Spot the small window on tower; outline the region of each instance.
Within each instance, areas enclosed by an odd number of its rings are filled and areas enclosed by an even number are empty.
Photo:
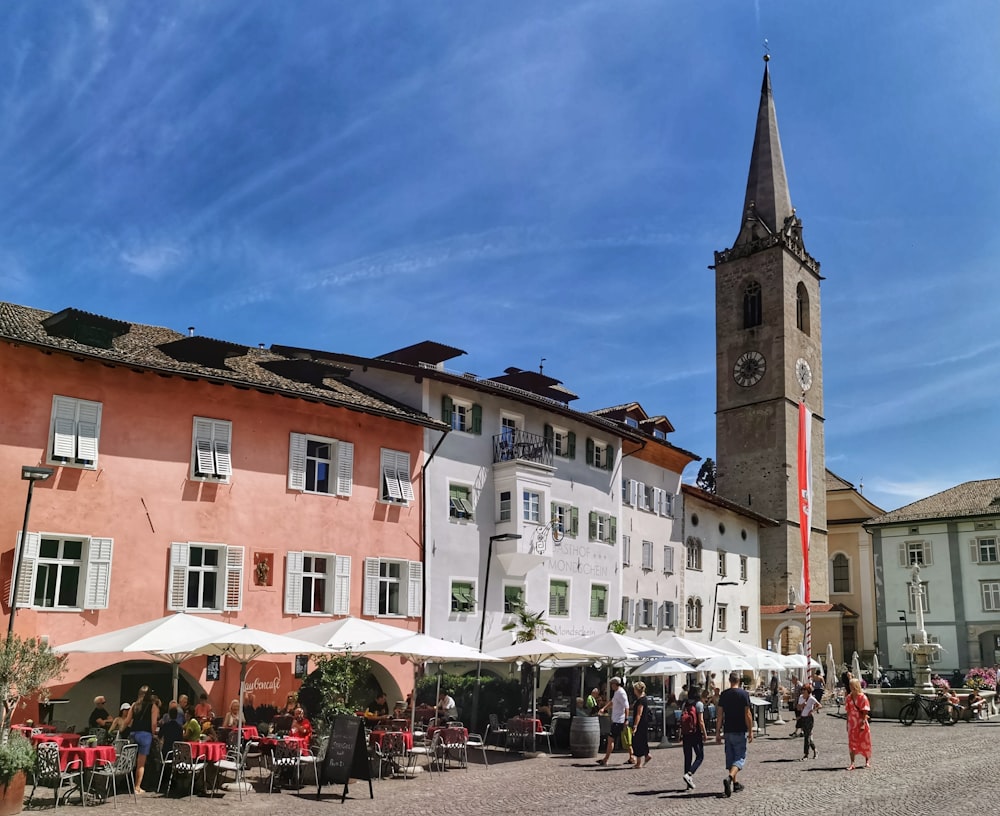
[[[748,283],[744,290],[743,303],[743,328],[752,328],[762,324],[762,294],[760,285],[755,281]]]
[[[810,335],[809,306],[809,297],[805,286],[802,282],[798,282],[796,290],[796,318],[797,328],[807,335]]]

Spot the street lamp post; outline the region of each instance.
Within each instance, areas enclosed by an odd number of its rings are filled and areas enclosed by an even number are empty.
[[[900,609],[897,610],[900,614],[899,620],[904,623],[905,641],[909,645],[908,620],[906,610]],[[908,679],[911,686],[913,683],[913,677],[912,654],[907,650],[909,678]]]
[[[17,605],[17,594],[21,571],[22,558],[21,553],[27,542],[29,518],[34,485],[36,481],[45,481],[53,475],[54,469],[49,467],[35,466],[22,466],[21,479],[29,482],[22,527],[20,548],[15,549],[13,575],[13,585],[12,598],[8,628],[8,637],[13,634]]]
[[[478,644],[480,653],[483,647],[485,631],[486,607],[494,541],[501,541],[519,540],[522,536],[516,533],[503,533],[489,537],[488,547],[480,611],[481,620]],[[481,660],[477,665],[476,684],[473,691],[473,713],[472,720],[475,730],[480,733],[479,726],[479,703],[481,683]]]
[[[717,609],[718,590],[720,586],[739,586],[738,582],[734,581],[724,581],[715,583],[715,588],[713,604],[712,621],[710,628],[710,641],[713,640],[716,621]]]

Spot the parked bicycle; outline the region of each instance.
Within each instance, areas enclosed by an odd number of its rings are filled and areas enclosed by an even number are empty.
[[[955,721],[953,717],[952,706],[948,699],[939,693],[933,697],[925,697],[915,692],[913,696],[900,710],[899,719],[902,724],[906,726],[912,725],[922,712],[930,722],[935,721],[943,725],[953,725]]]

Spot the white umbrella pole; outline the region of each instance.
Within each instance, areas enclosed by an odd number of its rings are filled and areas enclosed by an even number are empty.
[[[172,662],[172,698],[175,702],[178,698],[179,684],[179,661],[175,659]]]
[[[435,701],[435,710],[437,707],[437,702],[439,701],[441,694],[441,673],[440,664],[436,665],[437,673],[437,685]]]
[[[661,743],[668,742],[667,719],[667,704],[666,681],[666,675],[661,675],[662,711],[662,721]]]
[[[411,738],[415,731],[415,710],[417,706],[417,691],[416,687],[417,683],[417,672],[416,663],[411,661],[413,669],[413,683],[411,697]]]

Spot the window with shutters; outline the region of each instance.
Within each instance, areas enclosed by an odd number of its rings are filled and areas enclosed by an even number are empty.
[[[973,540],[971,545],[972,557],[973,563],[986,564],[996,564],[998,561],[998,553],[997,540],[995,536],[979,537]]]
[[[727,554],[725,550],[719,549],[717,552],[717,575],[724,578],[727,574]]]
[[[748,580],[748,558],[744,555],[740,555],[740,580],[744,581]]]
[[[563,428],[552,427],[552,446],[554,455],[563,458],[572,458],[575,454],[575,434]]]
[[[723,632],[727,630],[728,608],[728,604],[719,604],[717,607],[716,631]]]
[[[653,541],[643,540],[642,543],[642,569],[645,571],[651,571],[653,568]]]
[[[419,617],[422,613],[423,593],[423,584],[422,575],[423,565],[419,562],[400,559],[365,558],[365,592],[363,604],[363,613],[367,615]]]
[[[569,582],[566,580],[558,580],[552,579],[549,585],[549,617],[564,617],[569,615]]]
[[[631,561],[630,558],[630,536],[626,535],[623,535],[622,540],[622,562],[623,566],[630,566]]]
[[[20,533],[16,545],[20,568],[16,596],[16,606],[55,610],[103,609],[108,607],[113,546],[113,539],[81,536],[67,536],[29,532],[23,548]]]
[[[524,586],[517,584],[503,584],[504,614],[515,614],[524,607]]]
[[[995,612],[1000,611],[1000,581],[980,581],[983,612]]]
[[[931,543],[928,541],[908,541],[899,544],[899,556],[900,566],[906,567],[919,566],[927,566],[932,564],[932,558]]]
[[[837,553],[831,560],[831,592],[836,593],[850,593],[851,589],[850,584],[850,563],[846,554],[842,553]]]
[[[451,583],[451,612],[460,613],[475,613],[476,605],[475,587],[473,581],[459,580],[453,580]]]
[[[442,399],[442,420],[456,431],[478,434],[482,434],[482,411],[481,406],[445,395]]]
[[[604,442],[588,438],[587,441],[587,464],[599,469],[608,470],[612,470],[614,463],[614,450],[612,446]]]
[[[540,515],[541,497],[539,493],[532,491],[524,490],[522,496],[522,520],[529,522],[540,522]]]
[[[663,573],[669,575],[674,573],[674,547],[670,545],[663,545]]]
[[[702,603],[699,597],[689,597],[686,603],[686,628],[689,630],[701,630],[702,626]]]
[[[498,510],[498,521],[510,521],[512,517],[512,495],[511,491],[502,491],[499,493]]]
[[[98,443],[100,432],[102,409],[102,403],[67,397],[54,395],[51,414],[46,463],[52,465],[78,467],[96,470],[98,457]]]
[[[674,628],[674,603],[669,601],[661,602],[660,609],[660,626],[661,630],[668,630]]]
[[[590,617],[596,619],[606,619],[608,614],[608,608],[607,606],[609,589],[607,585],[599,584],[592,584],[590,596]]]
[[[196,542],[174,542],[171,546],[171,563],[168,596],[168,608],[172,610],[234,611],[242,608],[242,594],[244,547]]]
[[[594,541],[613,544],[617,541],[617,521],[616,517],[610,515],[599,511],[591,511],[589,515],[589,540]]]
[[[693,537],[688,537],[686,544],[686,569],[697,570],[702,570],[702,545],[700,539]]]
[[[660,516],[673,518],[673,494],[660,488],[652,487],[650,491],[649,505],[648,509]]]
[[[319,494],[349,496],[352,492],[353,472],[353,444],[330,438],[294,432],[290,434],[288,484],[289,489]]]
[[[909,611],[915,614],[918,593],[918,589],[908,582],[907,584]],[[930,613],[928,581],[923,581],[919,583],[922,590],[921,605],[924,613]]]
[[[205,481],[228,482],[232,474],[231,444],[232,430],[232,423],[228,421],[198,417],[193,419],[192,458],[190,476],[192,480]]]
[[[285,610],[287,614],[315,615],[350,614],[350,591],[351,557],[329,553],[296,552],[288,552],[286,559]]]
[[[414,500],[414,493],[410,477],[410,457],[409,453],[385,449],[381,449],[380,465],[381,475],[381,501],[391,503],[408,504]]]
[[[745,606],[740,606],[740,633],[746,633],[749,631],[749,607]]]
[[[640,599],[638,606],[638,619],[636,624],[636,628],[645,628],[650,629],[654,627],[655,623],[655,601],[651,599]]]
[[[559,502],[552,502],[550,508],[550,518],[553,532],[559,536],[567,536],[574,538],[578,535],[579,521],[579,513],[578,508]]]
[[[461,520],[473,520],[472,490],[471,487],[463,485],[449,484],[449,514],[451,518]]]

